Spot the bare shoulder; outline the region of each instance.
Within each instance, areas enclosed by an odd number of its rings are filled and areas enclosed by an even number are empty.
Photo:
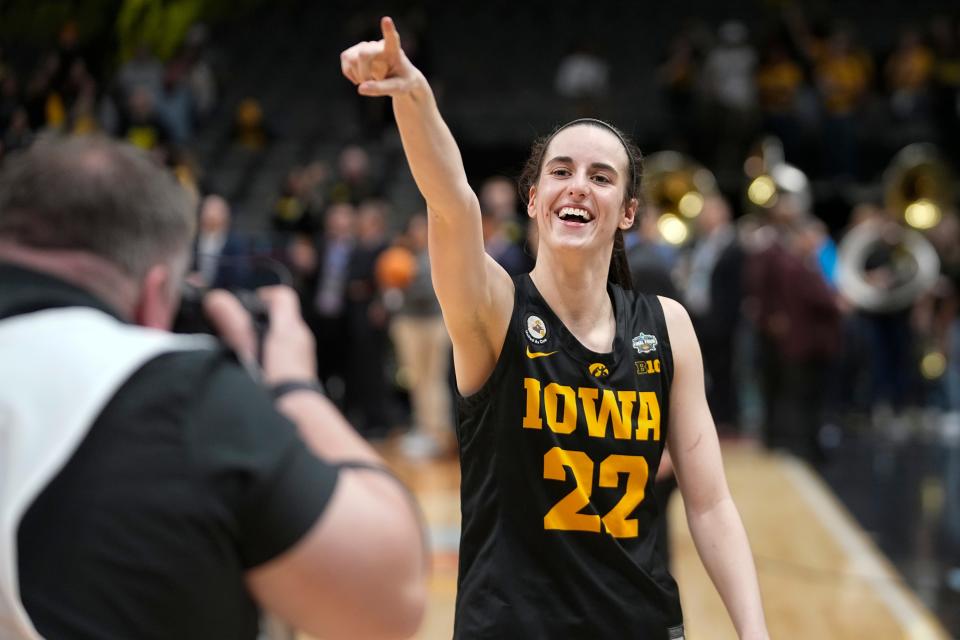
[[[674,299],[662,296],[657,296],[660,302],[662,307],[671,343],[676,344],[685,344],[692,340],[695,342],[696,340],[691,320],[687,311],[683,305]]]

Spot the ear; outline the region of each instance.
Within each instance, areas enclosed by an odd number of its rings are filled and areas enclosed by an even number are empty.
[[[151,267],[141,282],[140,290],[133,315],[134,322],[140,326],[170,331],[180,296],[173,289],[171,270],[169,266],[162,264],[158,264]]]
[[[531,185],[528,193],[527,208],[528,217],[533,218],[536,216],[535,211],[536,185]]]
[[[637,198],[632,198],[624,209],[624,215],[619,224],[619,228],[625,230],[629,229],[633,226],[638,208],[639,202]]]

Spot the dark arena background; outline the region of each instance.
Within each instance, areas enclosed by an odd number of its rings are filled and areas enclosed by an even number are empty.
[[[416,276],[424,205],[406,165],[388,99],[361,99],[340,71],[339,52],[361,39],[379,39],[379,16],[394,16],[406,51],[431,82],[480,198],[487,251],[512,273],[530,269],[536,248],[514,185],[533,140],[572,118],[588,115],[609,120],[634,137],[646,156],[645,212],[626,242],[638,289],[656,280],[689,308],[703,346],[708,396],[722,441],[728,478],[753,546],[771,637],[793,639],[926,639],[960,637],[960,184],[960,14],[956,2],[570,2],[388,2],[220,0],[4,0],[0,2],[0,160],[44,136],[108,134],[147,149],[198,196],[201,232],[227,236],[212,253],[201,234],[191,283],[243,291],[276,280],[296,286],[318,343],[319,376],[352,423],[415,489],[429,523],[434,562],[429,609],[419,639],[451,637],[460,517],[449,345],[410,319],[439,321],[436,307],[421,306]],[[672,567],[681,591],[689,639],[736,637],[727,615],[696,555],[677,494],[669,510]],[[789,259],[809,267],[801,280],[774,283],[766,251],[780,224],[790,228]],[[726,204],[705,215],[704,201],[717,196]]]

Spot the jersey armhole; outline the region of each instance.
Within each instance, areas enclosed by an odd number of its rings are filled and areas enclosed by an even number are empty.
[[[464,410],[469,411],[478,406],[486,403],[498,382],[502,378],[507,367],[507,359],[505,355],[517,342],[517,331],[516,327],[517,321],[516,312],[520,292],[520,288],[517,281],[519,276],[514,276],[513,280],[514,286],[514,298],[509,320],[497,361],[493,370],[481,387],[476,391],[466,396],[462,395],[454,384],[458,405]]]

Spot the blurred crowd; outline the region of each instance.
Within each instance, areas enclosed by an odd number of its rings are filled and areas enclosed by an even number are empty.
[[[59,31],[56,46],[41,52],[27,63],[8,59],[0,48],[0,157],[27,146],[39,135],[79,135],[99,133],[124,139],[152,153],[158,161],[173,167],[184,182],[193,185],[198,180],[197,167],[190,159],[189,146],[198,127],[202,126],[217,106],[217,82],[207,55],[207,28],[200,23],[190,29],[174,56],[162,61],[145,45],[140,46],[114,69],[107,71],[100,57],[89,44],[82,46],[78,26],[69,21]]]
[[[799,10],[787,10],[775,23],[753,36],[742,22],[726,21],[715,31],[694,23],[674,36],[658,74],[669,104],[670,128],[665,147],[688,151],[713,168],[723,184],[736,178],[750,143],[763,131],[777,136],[783,143],[787,158],[814,178],[845,181],[874,179],[889,157],[906,144],[921,140],[939,142],[954,161],[960,159],[957,96],[960,89],[960,28],[954,16],[937,16],[921,22],[922,18],[900,25],[894,41],[867,47],[853,24],[808,21]]]
[[[749,435],[818,463],[859,418],[879,420],[892,438],[907,438],[917,429],[933,429],[942,437],[960,439],[960,323],[956,316],[959,264],[956,200],[944,201],[941,222],[925,234],[941,261],[935,284],[893,308],[863,308],[838,286],[844,237],[866,224],[897,235],[904,225],[883,194],[882,173],[895,153],[912,142],[935,143],[945,167],[955,167],[960,146],[960,22],[941,16],[919,26],[905,25],[885,49],[867,49],[851,24],[810,23],[789,9],[774,26],[753,32],[742,22],[691,23],[675,34],[656,71],[666,120],[653,147],[677,150],[715,174],[718,190],[708,193],[684,243],[665,241],[652,202],[626,241],[637,288],[683,300],[694,320],[702,344],[711,407],[723,435]],[[439,456],[453,451],[453,388],[449,344],[430,282],[423,212],[399,211],[391,196],[399,165],[396,153],[385,153],[388,110],[359,118],[372,129],[330,155],[293,165],[278,186],[275,202],[257,221],[258,234],[237,231],[235,203],[204,180],[204,170],[192,159],[191,145],[213,116],[232,119],[232,143],[255,151],[269,146],[272,135],[259,101],[248,97],[224,111],[207,32],[201,24],[190,29],[174,53],[161,61],[147,46],[136,47],[110,71],[83,53],[75,26],[66,24],[55,45],[29,65],[18,65],[0,55],[0,159],[41,135],[105,133],[149,150],[198,193],[200,227],[191,284],[242,289],[273,281],[287,282],[298,289],[304,314],[317,337],[320,373],[329,391],[360,431],[372,439],[407,429],[404,443],[412,455]],[[512,178],[492,175],[478,184],[487,252],[513,275],[531,269],[536,246]],[[578,43],[556,65],[555,90],[584,114],[617,97],[610,64],[586,43]],[[753,207],[744,194],[752,178],[744,162],[764,135],[778,140],[781,157],[801,174],[804,188],[783,191],[767,208]],[[896,261],[904,243],[892,242],[857,271],[867,283],[886,283],[903,275]],[[842,194],[844,219],[828,219],[817,210],[824,191]]]

